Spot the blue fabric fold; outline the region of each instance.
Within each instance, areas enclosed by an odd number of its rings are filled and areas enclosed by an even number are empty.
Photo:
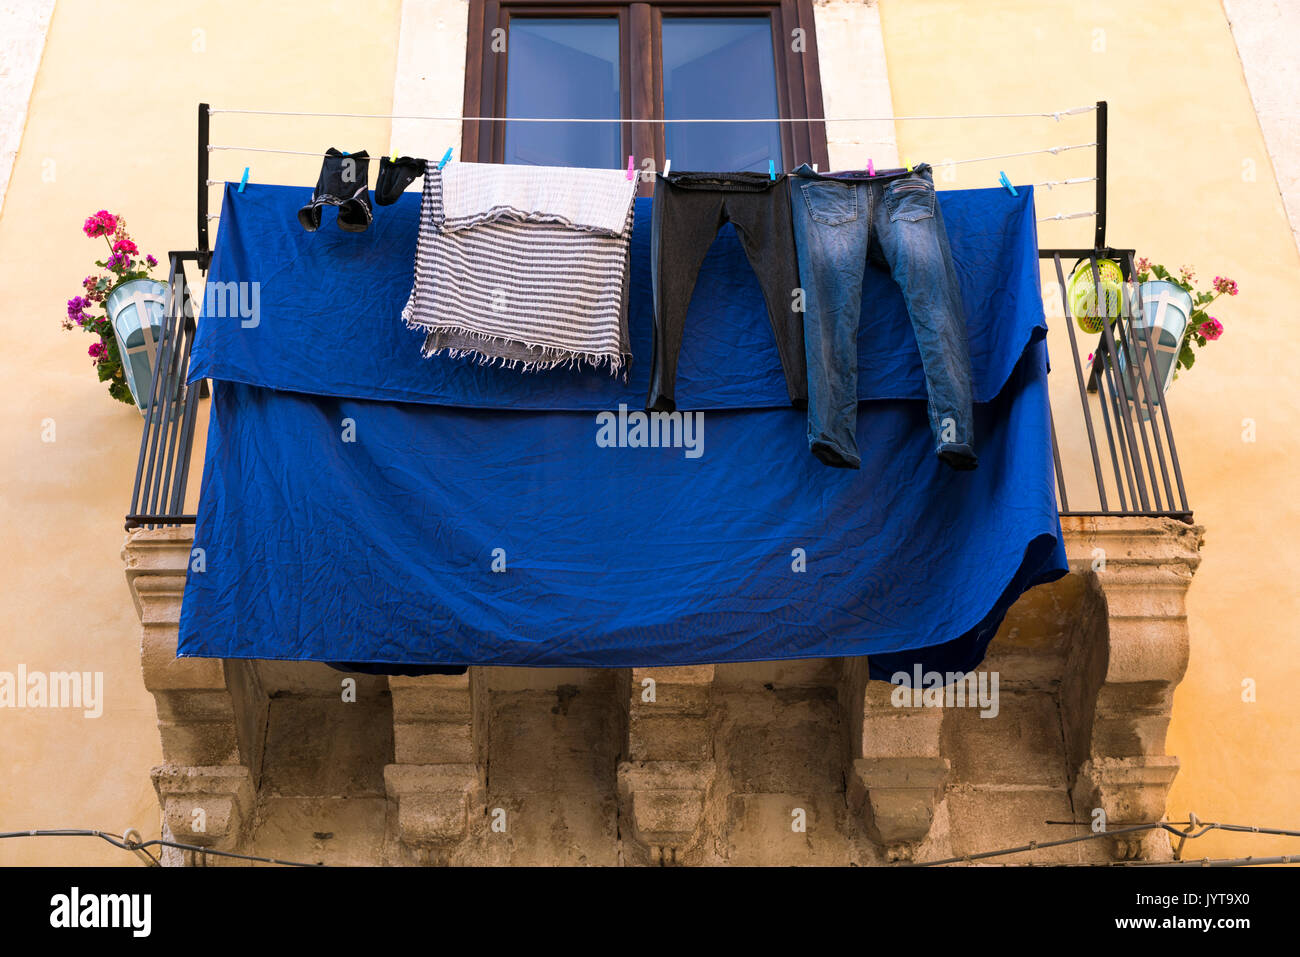
[[[990,392],[975,408],[980,469],[953,473],[934,458],[924,403],[924,383],[906,315],[887,275],[864,310],[862,365],[867,396],[857,421],[862,470],[828,469],[808,452],[804,414],[790,409],[761,298],[733,235],[719,238],[700,278],[681,367],[703,424],[700,451],[602,445],[603,411],[641,409],[644,382],[595,375],[503,373],[464,362],[419,359],[419,339],[396,316],[409,284],[415,208],[409,196],[379,213],[367,234],[302,233],[292,219],[303,190],[250,185],[242,196],[228,191],[210,282],[262,282],[257,325],[207,315],[201,320],[192,376],[215,380],[195,540],[203,558],[188,573],[180,620],[179,656],[345,661],[356,667],[392,665],[618,667],[867,655],[875,678],[913,669],[959,673],[976,667],[1008,609],[1025,589],[1067,572],[1053,480],[1042,307],[1038,292],[1032,204],[995,190],[940,194],[964,282],[994,275],[968,298],[976,379]],[[640,202],[633,251],[632,341],[643,357],[649,348],[647,211]]]
[[[650,199],[637,199],[631,249],[629,324],[633,357],[627,381],[585,371],[555,370],[522,376],[516,371],[479,365],[470,358],[420,357],[423,334],[404,328],[400,315],[412,286],[420,198],[412,192],[379,211],[366,233],[344,233],[334,226],[330,209],[320,230],[310,234],[296,226],[296,211],[311,195],[305,188],[251,184],[241,194],[228,183],[191,364],[190,379],[210,378],[304,393],[481,408],[593,410],[643,406],[647,395],[653,319],[649,263]],[[1038,287],[1037,240],[1031,187],[1012,197],[1001,188],[939,192],[968,318],[975,401],[986,401],[998,394],[1027,345],[1047,332]],[[761,292],[732,226],[726,224],[704,260],[686,322],[676,390],[680,409],[779,408],[790,405]],[[866,271],[859,345],[860,399],[926,398],[922,364],[900,291],[886,270],[872,264]]]

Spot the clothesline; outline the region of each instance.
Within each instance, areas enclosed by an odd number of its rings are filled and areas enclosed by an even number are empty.
[[[1096,104],[1057,111],[1026,113],[995,113],[951,115],[873,116],[868,117],[750,118],[683,119],[605,118],[556,118],[438,115],[354,113],[208,108],[208,114],[226,113],[254,115],[444,121],[451,122],[592,123],[680,124],[807,123],[856,122],[918,120],[1016,118],[1053,118],[1059,122],[1062,117],[1096,111]]]
[[[1093,147],[1097,145],[1096,141],[1086,143],[1057,146],[1019,152],[957,160],[944,160],[939,166],[951,166],[1048,153],[1055,155],[1060,152]],[[272,148],[265,148],[237,145],[225,145],[209,144],[207,148],[209,152],[218,150],[227,151],[256,152],[319,157],[326,155],[323,151],[303,151]],[[371,155],[373,159],[387,154],[383,151]],[[1062,183],[1070,181],[1058,181]]]
[[[1067,220],[1097,216],[1095,210],[1093,211],[1084,211],[1066,214],[1058,214],[1051,216],[1041,217],[1036,221],[1041,222],[1060,220]]]

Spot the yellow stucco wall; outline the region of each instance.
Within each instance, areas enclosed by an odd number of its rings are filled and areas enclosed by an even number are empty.
[[[130,825],[157,837],[159,813],[147,771],[161,759],[154,704],[141,679],[138,622],[127,591],[120,554],[141,429],[139,413],[108,398],[85,356],[91,337],[59,329],[63,308],[104,250],[79,232],[84,217],[103,207],[124,215],[139,246],[165,262],[167,250],[195,247],[195,105],[202,100],[232,107],[390,113],[398,39],[399,1],[280,4],[199,2],[111,4],[85,0],[58,0],[32,96],[26,128],[0,222],[0,299],[8,347],[0,351],[4,414],[0,419],[0,524],[4,536],[0,556],[0,669],[103,671],[105,711],[97,720],[61,710],[0,710],[0,829],[87,827],[119,831]],[[213,143],[382,151],[389,141],[389,121],[214,116]],[[134,863],[132,856],[93,839],[43,838],[0,841],[0,863]],[[213,153],[212,179],[237,179],[247,163],[253,181],[313,184],[320,165],[306,157]],[[55,442],[41,441],[45,419],[55,420]],[[42,180],[52,160],[55,180]]]
[[[401,4],[396,0],[358,4],[154,3],[131,5],[59,0],[0,224],[0,300],[9,347],[0,350],[4,462],[0,467],[1,669],[104,671],[106,706],[98,720],[65,711],[0,711],[0,828],[133,826],[156,836],[158,813],[147,770],[160,759],[153,700],[140,681],[138,630],[118,556],[141,428],[136,412],[108,400],[84,356],[90,338],[61,331],[58,320],[99,250],[79,233],[83,217],[102,207],[124,213],[140,246],[157,255],[194,246],[194,104],[390,113]],[[1190,593],[1192,663],[1177,696],[1169,749],[1184,760],[1169,812],[1226,821],[1300,827],[1300,665],[1295,656],[1298,556],[1289,543],[1300,509],[1292,492],[1286,431],[1300,412],[1285,328],[1300,294],[1300,267],[1226,20],[1216,0],[960,3],[953,0],[883,0],[880,6],[896,113],[1006,112],[1058,108],[1108,99],[1111,105],[1110,240],[1161,261],[1237,278],[1244,293],[1217,311],[1229,331],[1170,395],[1189,494],[1208,535],[1203,564]],[[1091,117],[1070,119],[898,124],[899,154],[932,163],[1091,139]],[[214,143],[381,150],[388,144],[388,122],[220,116],[214,120]],[[1091,174],[1091,152],[959,167],[947,189],[993,185],[1000,167],[1019,183]],[[0,863],[133,863],[123,852],[85,839],[0,841]],[[217,153],[212,178],[235,180],[246,163],[254,181],[311,184],[317,168],[308,158]],[[1281,853],[1295,842],[1223,836],[1201,839],[1196,854]],[[1092,208],[1087,186],[1040,195],[1040,216]],[[1043,225],[1043,245],[1088,245],[1090,222]],[[1065,342],[1053,335],[1057,392],[1070,387]],[[1258,682],[1258,703],[1241,702],[1241,681]],[[1242,442],[1243,418],[1257,422],[1258,442]],[[46,419],[55,421],[56,442],[41,441]],[[1254,183],[1241,178],[1248,158],[1258,167]]]

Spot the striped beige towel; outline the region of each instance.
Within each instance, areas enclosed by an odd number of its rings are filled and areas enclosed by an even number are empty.
[[[621,228],[612,235],[562,222],[572,210],[535,213],[552,219],[523,219],[512,210],[459,229],[446,229],[443,191],[445,174],[430,163],[426,169],[413,289],[402,316],[408,326],[427,332],[423,355],[476,355],[482,362],[499,363],[526,371],[589,364],[615,374],[624,371],[629,354],[626,329],[628,259],[633,213],[632,192],[628,190]]]

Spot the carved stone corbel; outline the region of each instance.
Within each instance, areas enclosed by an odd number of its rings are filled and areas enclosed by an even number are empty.
[[[478,701],[479,669],[471,668],[465,675],[389,676],[394,726],[394,763],[385,767],[384,775],[390,808],[390,834],[416,863],[446,863],[450,852],[469,837],[471,816],[483,814],[486,798],[482,749],[485,710]]]
[[[626,730],[623,759],[618,768],[620,814],[636,848],[650,864],[667,865],[682,863],[701,838],[705,804],[716,773],[710,710],[715,668],[711,665],[656,668],[634,668],[625,674]]]
[[[1198,563],[1204,530],[1172,519],[1117,517],[1062,517],[1071,571],[1087,577],[1093,590],[1074,627],[1061,687],[1061,708],[1074,806],[1080,820],[1091,820],[1099,809],[1109,829],[1163,820],[1168,791],[1179,767],[1177,758],[1165,754],[1166,734],[1171,716],[1173,694],[1187,667],[1189,648],[1185,596]],[[1114,839],[1112,854],[1118,858],[1168,859],[1171,855],[1167,832],[1155,830]]]
[[[181,600],[192,547],[192,532],[181,527],[130,532],[123,550],[126,576],[142,628],[141,659],[145,686],[155,698],[164,762],[150,773],[163,811],[164,828],[179,842],[237,852],[244,851],[254,808],[256,780],[252,769],[259,768],[267,714],[267,699],[249,662],[176,657]],[[184,858],[187,863],[199,863],[191,853]]]
[[[896,684],[869,680],[867,658],[842,658],[841,702],[848,732],[847,799],[850,809],[858,814],[870,839],[882,849],[888,862],[911,860],[918,845],[928,836],[949,772],[949,761],[941,755],[942,706],[895,705]]]

